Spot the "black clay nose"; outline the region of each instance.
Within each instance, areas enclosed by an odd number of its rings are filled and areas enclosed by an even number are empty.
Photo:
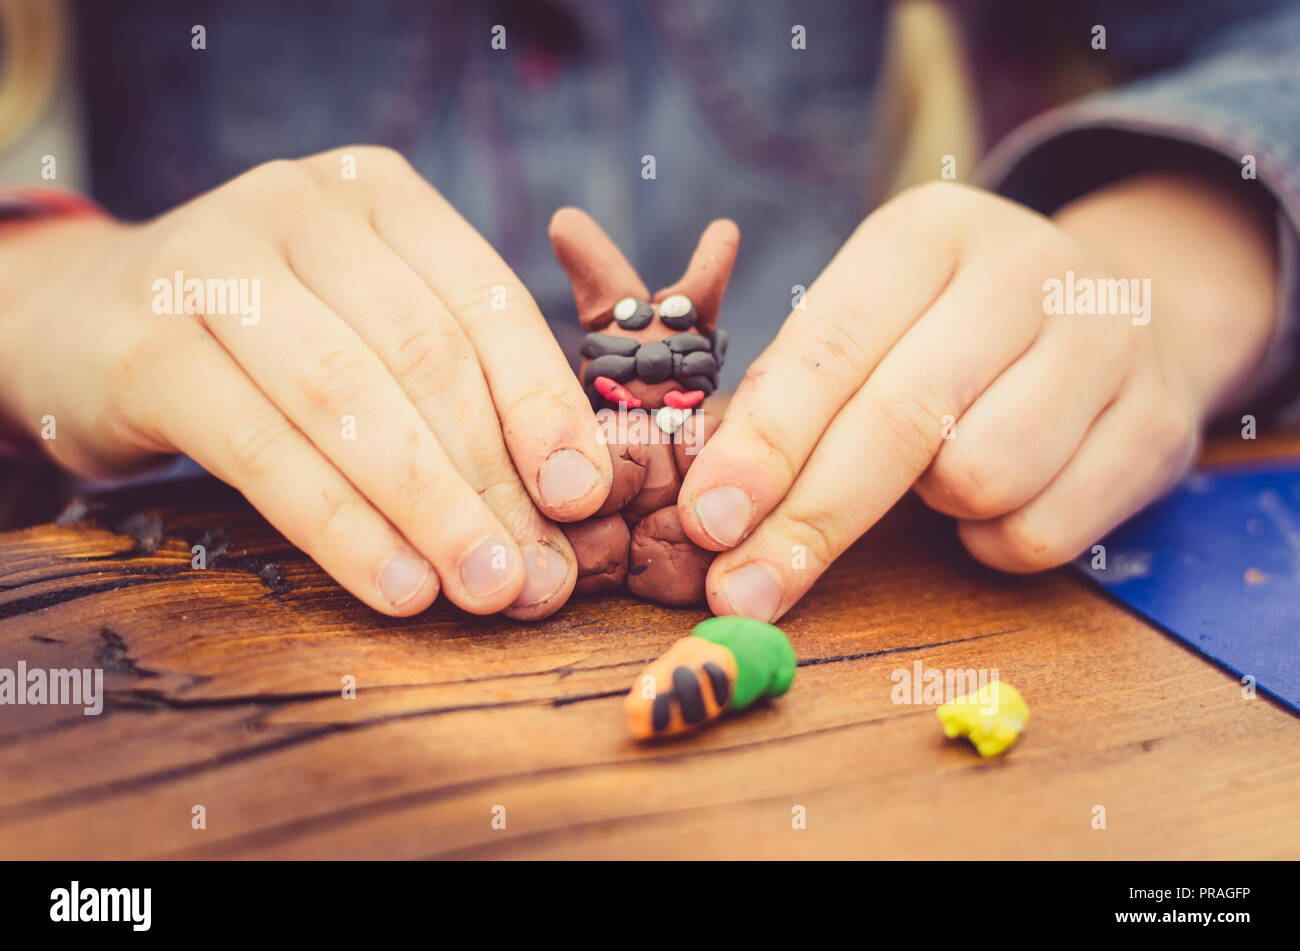
[[[641,344],[636,354],[636,374],[639,379],[647,383],[660,383],[670,378],[672,369],[672,353],[664,341]]]

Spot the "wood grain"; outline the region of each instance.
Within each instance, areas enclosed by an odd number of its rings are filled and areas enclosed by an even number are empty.
[[[101,717],[58,706],[0,706],[0,856],[33,858],[236,857],[1300,857],[1300,722],[1265,698],[1245,699],[1237,679],[1119,607],[1067,570],[1018,579],[983,570],[959,550],[950,523],[907,501],[843,558],[784,621],[802,663],[794,688],[784,697],[681,742],[642,747],[625,736],[621,699],[641,668],[705,615],[613,597],[576,601],[545,623],[468,616],[441,604],[417,619],[385,619],[353,601],[225,487],[205,480],[121,492],[74,507],[61,522],[0,534],[0,667],[103,667],[108,699]],[[982,762],[965,742],[944,740],[932,706],[893,703],[891,673],[919,661],[926,668],[996,669],[1028,698],[1033,715],[1022,741],[1001,761]],[[1246,456],[1295,451],[1292,443],[1260,443]],[[192,544],[207,545],[209,567],[190,567]],[[195,804],[206,808],[207,829],[190,828]],[[1107,829],[1091,828],[1095,805],[1106,807]],[[344,676],[356,677],[356,699],[341,697]],[[791,828],[795,806],[806,809],[806,830]],[[505,807],[506,829],[491,826],[495,806]]]

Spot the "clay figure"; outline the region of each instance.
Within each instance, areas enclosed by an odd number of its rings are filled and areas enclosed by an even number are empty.
[[[699,411],[699,404],[716,389],[726,350],[726,334],[715,326],[738,247],[739,231],[732,221],[721,219],[708,224],[681,279],[653,295],[621,252],[594,220],[574,207],[556,211],[549,228],[555,255],[571,279],[580,325],[588,332],[581,345],[579,375],[594,409],[613,462],[613,481],[607,503],[590,519],[561,526],[573,547],[578,561],[577,593],[599,592],[624,585],[637,596],[672,605],[695,605],[705,601],[704,580],[715,553],[696,546],[684,534],[675,507],[682,480],[695,455],[720,424],[716,417]]]

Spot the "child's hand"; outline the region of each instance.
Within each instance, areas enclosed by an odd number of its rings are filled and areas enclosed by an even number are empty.
[[[386,614],[411,615],[429,606],[439,590],[467,611],[536,619],[567,601],[577,575],[572,550],[550,518],[572,520],[594,513],[608,493],[610,462],[588,402],[530,295],[489,245],[396,154],[381,148],[356,148],[262,166],[148,224],[133,226],[86,220],[19,227],[5,233],[0,258],[0,295],[5,296],[0,406],[33,434],[47,415],[55,416],[56,438],[45,445],[61,463],[82,474],[136,471],[164,453],[183,452],[241,491],[274,525],[361,600]],[[203,295],[202,316],[159,316],[174,300],[169,285],[178,277],[232,281],[224,307]],[[348,157],[355,161],[356,178],[344,178]]]
[[[1265,348],[1274,313],[1275,264],[1271,231],[1246,198],[1173,176],[1148,176],[1100,190],[1047,220],[1018,205],[965,186],[930,185],[907,192],[869,216],[836,256],[739,387],[720,428],[691,467],[678,506],[685,530],[696,543],[724,553],[711,566],[707,587],[711,609],[772,620],[791,608],[829,564],[913,486],[928,505],[958,518],[960,540],[978,560],[1007,571],[1034,571],[1066,562],[1174,483],[1193,458],[1200,423],[1250,373]],[[1122,316],[1058,316],[1047,311],[1045,281],[1071,279],[1078,294],[1081,280],[1137,278],[1137,293]]]

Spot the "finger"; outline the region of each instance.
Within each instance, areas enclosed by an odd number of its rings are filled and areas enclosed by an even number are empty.
[[[733,547],[772,510],[789,489],[831,421],[886,354],[941,293],[956,269],[957,242],[917,229],[907,213],[907,202],[885,204],[864,221],[805,295],[805,309],[794,309],[774,341],[750,368],[728,406],[720,428],[694,462],[680,493],[679,514],[684,529],[694,543],[713,551]]]
[[[933,306],[894,347],[830,425],[785,497],[740,546],[717,557],[710,569],[706,590],[714,613],[740,613],[770,622],[794,604],[840,553],[879,520],[929,466],[948,432],[980,393],[1033,343],[1043,318],[1031,308],[1005,305],[1017,295],[1005,291],[1011,278],[976,261],[960,271]],[[690,470],[693,474],[706,456],[711,439]],[[977,334],[966,330],[971,325],[981,328]]]
[[[1033,572],[1066,563],[1173,485],[1189,467],[1197,445],[1196,423],[1179,401],[1169,396],[1150,373],[1136,378],[1099,417],[1065,468],[1039,495],[1015,512],[990,521],[960,521],[958,531],[963,544],[981,562],[1004,571]]]
[[[437,596],[440,582],[432,567],[258,390],[218,343],[199,325],[178,326],[165,359],[155,361],[141,389],[136,392],[134,415],[159,443],[187,454],[212,474],[238,489],[291,543],[300,548],[342,586],[377,611],[396,616],[410,616],[427,608]]]
[[[348,324],[381,360],[412,402],[458,472],[481,497],[521,549],[526,579],[521,592],[505,613],[528,621],[551,614],[566,602],[577,579],[577,561],[563,532],[537,510],[506,450],[495,410],[474,350],[463,331],[429,287],[363,221],[333,208],[325,208],[294,230],[286,246],[291,267],[306,286]]]
[[[608,491],[612,472],[607,451],[598,441],[595,417],[576,377],[530,294],[492,247],[440,195],[393,153],[384,153],[373,176],[367,179],[370,205],[367,212],[375,231],[435,292],[464,331],[476,351],[514,463],[539,508],[549,517],[568,522],[592,515],[601,505]],[[327,160],[323,167],[336,174],[337,166]]]
[[[525,583],[521,555],[507,530],[463,478],[386,367],[349,326],[300,283],[274,250],[243,247],[244,261],[233,251],[225,261],[209,260],[207,268],[188,268],[185,273],[259,274],[260,319],[251,326],[229,316],[206,315],[203,319],[212,334],[270,399],[328,460],[434,565],[449,600],[475,614],[495,613],[511,605]]]
[[[1023,356],[1004,371],[961,417],[960,425],[950,427],[934,461],[914,486],[919,496],[934,510],[960,518],[985,519],[1009,513],[1029,501],[1065,466],[1096,417],[1114,398],[1133,364],[1132,327],[1128,322],[1048,318],[1044,330]]]

